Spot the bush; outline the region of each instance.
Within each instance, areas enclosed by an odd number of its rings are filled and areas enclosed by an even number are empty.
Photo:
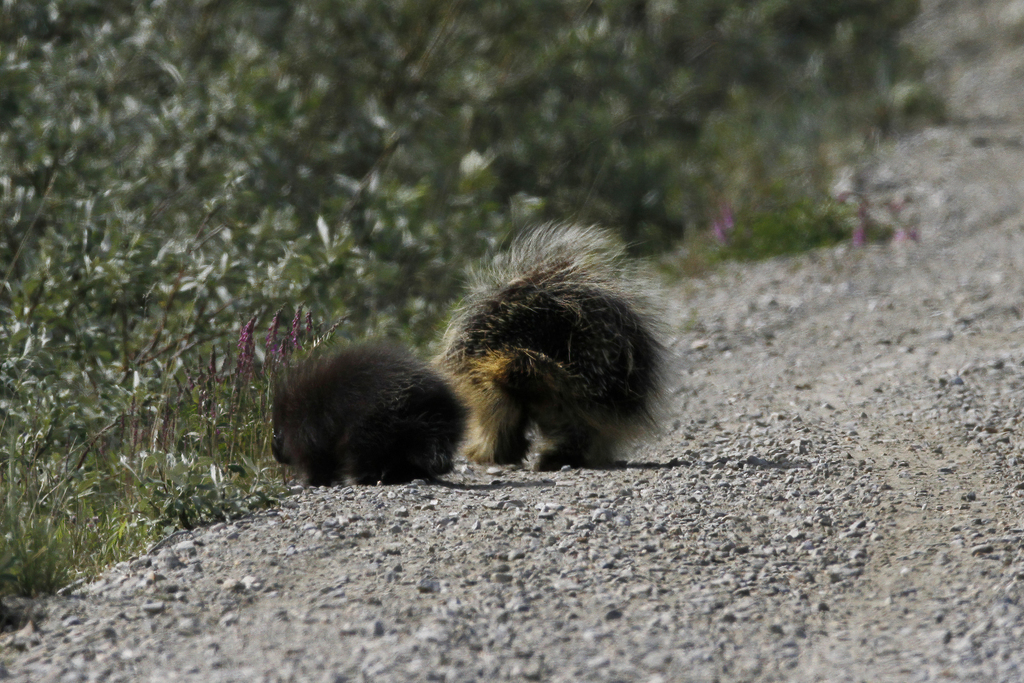
[[[749,260],[802,252],[816,248],[830,246],[851,238],[857,223],[857,210],[851,206],[834,201],[815,202],[806,198],[794,201],[784,196],[775,196],[766,199],[734,216],[731,208],[723,207],[723,212],[713,225],[712,236],[719,242],[713,256],[717,260],[728,259]]]

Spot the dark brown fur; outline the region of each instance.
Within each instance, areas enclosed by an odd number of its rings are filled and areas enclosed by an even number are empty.
[[[535,427],[543,441],[537,469],[552,470],[566,466],[609,466],[624,445],[653,427],[660,402],[667,355],[658,333],[645,279],[608,234],[594,229],[555,225],[537,230],[515,243],[463,304],[450,325],[439,362],[470,409],[470,436],[466,455],[477,462],[505,464],[520,463],[530,451],[529,427]]]
[[[306,362],[292,371],[274,393],[272,453],[279,462],[295,467],[308,485],[396,483],[439,476],[451,470],[453,457],[463,436],[466,411],[444,379],[437,372],[402,349],[376,344],[350,347],[329,358]]]

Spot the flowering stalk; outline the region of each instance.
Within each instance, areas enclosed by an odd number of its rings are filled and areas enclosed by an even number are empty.
[[[236,372],[240,378],[247,380],[252,377],[255,351],[255,341],[253,337],[253,332],[257,318],[254,315],[241,329],[237,346],[239,354],[237,364]]]
[[[867,240],[867,231],[869,219],[868,214],[869,207],[867,198],[862,196],[860,202],[858,209],[858,223],[853,232],[852,239],[853,245],[859,247],[865,245]]]
[[[299,337],[302,319],[302,304],[296,310],[295,315],[292,322],[290,339],[291,343],[291,351],[297,350],[301,348]],[[282,349],[282,358],[284,358],[284,353]]]
[[[717,241],[724,246],[729,243],[730,236],[734,226],[734,217],[731,205],[726,202],[722,202],[719,209],[719,215],[712,225],[712,232]]]
[[[275,314],[268,328],[265,340],[266,358],[268,363],[275,357],[278,350],[278,346],[277,333],[279,325],[279,319],[281,311],[280,308]]]

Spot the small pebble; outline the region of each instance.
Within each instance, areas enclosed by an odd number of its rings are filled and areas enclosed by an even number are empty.
[[[165,610],[166,604],[162,601],[150,601],[145,603],[141,606],[141,610],[147,614],[152,615],[161,613]]]

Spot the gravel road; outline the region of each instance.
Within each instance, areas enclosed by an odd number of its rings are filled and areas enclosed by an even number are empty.
[[[1017,41],[1024,25],[1024,2],[927,2],[912,37],[932,52],[933,78],[951,96],[952,124],[920,132],[884,149],[850,177],[877,209],[892,200],[910,200],[900,227],[917,229],[920,241],[835,249],[755,264],[735,264],[670,290],[670,325],[680,367],[664,432],[619,470],[547,473],[465,464],[443,483],[303,490],[274,511],[172,538],[156,553],[116,566],[101,581],[39,604],[34,623],[0,639],[0,679],[15,681],[627,681],[1024,681],[1024,125],[1019,109],[1023,59],[994,48]]]

